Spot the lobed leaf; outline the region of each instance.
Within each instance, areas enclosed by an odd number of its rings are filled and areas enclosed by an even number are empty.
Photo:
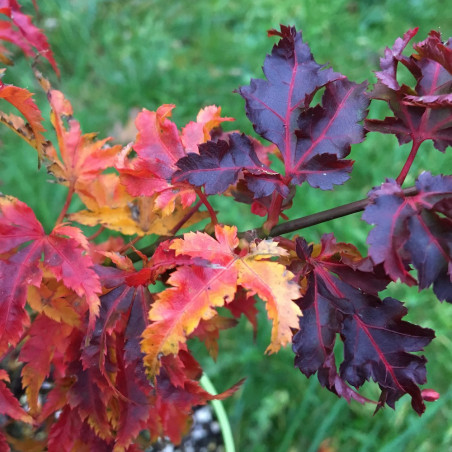
[[[189,123],[180,136],[176,125],[168,119],[174,106],[169,104],[160,106],[155,113],[144,109],[138,115],[135,122],[138,132],[136,141],[133,147],[138,157],[134,159],[127,158],[131,148],[125,148],[118,159],[115,166],[120,174],[122,182],[132,196],[151,196],[156,195],[156,207],[168,215],[174,210],[175,202],[179,198],[183,207],[187,207],[195,201],[196,194],[190,185],[171,182],[172,176],[177,170],[176,162],[186,156],[188,152],[196,153],[198,145],[207,141],[210,137],[210,132],[224,121],[231,120],[231,118],[220,118],[221,109],[212,106],[200,111],[196,122]]]
[[[288,193],[288,188],[283,182],[279,174],[264,166],[260,161],[249,138],[242,134],[230,134],[229,142],[222,140],[216,142],[210,141],[199,146],[199,154],[191,153],[180,159],[177,163],[179,170],[174,173],[172,180],[175,182],[186,181],[195,186],[204,186],[205,193],[209,195],[223,193],[232,185],[236,184],[240,175],[244,178],[248,187],[257,199],[270,195],[276,190],[286,197]]]
[[[115,174],[102,174],[106,169],[112,167],[120,150],[120,145],[109,147],[106,143],[111,139],[96,140],[96,134],[82,134],[79,122],[72,117],[73,113],[72,106],[60,91],[54,90],[48,90],[47,95],[52,110],[51,120],[56,132],[61,159],[52,145],[46,148],[46,156],[50,163],[47,170],[54,175],[59,183],[66,185],[77,193],[85,204],[92,210],[106,206],[117,207],[127,203],[131,199],[119,182],[119,177]]]
[[[297,239],[297,251],[300,261],[291,264],[305,280],[303,286],[307,288],[299,303],[304,316],[299,319],[300,329],[293,338],[293,350],[296,355],[295,365],[308,377],[317,372],[320,383],[331,391],[349,400],[353,398],[361,403],[370,402],[349,386],[360,388],[366,380],[371,379],[378,383],[382,391],[378,407],[386,403],[394,409],[394,403],[405,393],[411,394],[413,407],[420,415],[425,409],[422,395],[418,386],[426,382],[425,357],[409,353],[422,350],[434,337],[433,331],[401,320],[408,312],[399,301],[389,298],[381,300],[375,295],[359,289],[359,279],[363,279],[363,286],[368,284],[366,280],[374,276],[373,269],[362,268],[354,275],[349,271],[337,271],[339,266],[353,268],[345,252],[350,247],[345,244],[336,244],[331,235],[322,238],[322,246],[319,253],[302,239]],[[338,335],[343,343],[344,358],[337,372],[334,349]],[[336,253],[330,254],[335,247]]]
[[[379,80],[371,94],[372,98],[387,101],[395,116],[387,117],[383,120],[366,120],[365,125],[367,130],[384,133],[395,134],[400,144],[412,141],[418,145],[426,140],[432,140],[436,149],[442,152],[452,143],[452,40],[442,44],[440,32],[432,31],[426,40],[414,45],[416,52],[409,57],[402,56],[402,52],[416,33],[416,28],[405,33],[403,39],[398,38],[392,49],[386,49],[385,57],[381,59],[381,65],[382,71],[376,73]],[[403,64],[413,76],[417,84],[413,87],[399,84],[397,80],[398,64]]]
[[[266,352],[273,353],[291,341],[293,327],[297,326],[297,318],[301,314],[299,309],[292,301],[299,296],[299,287],[292,282],[293,274],[278,262],[268,261],[270,248],[272,257],[286,254],[286,250],[263,242],[250,251],[235,252],[238,245],[237,231],[236,227],[223,227],[217,226],[215,230],[216,239],[204,233],[186,233],[183,239],[175,239],[169,247],[176,251],[176,255],[185,255],[198,260],[197,264],[178,268],[167,281],[173,286],[160,294],[149,315],[153,323],[145,330],[142,348],[146,355],[145,362],[151,376],[157,374],[159,365],[158,360],[159,354],[175,354],[188,335],[193,332],[201,320],[209,320],[217,314],[213,308],[226,305],[233,301],[238,287],[243,287],[251,296],[256,294],[265,301],[269,317],[273,321],[272,340]]]
[[[0,353],[6,350],[8,343],[15,346],[28,320],[27,314],[24,309],[27,292],[27,286],[32,285],[39,287],[43,277],[40,263],[43,255],[42,266],[50,270],[57,280],[61,281],[80,297],[84,297],[89,308],[90,314],[90,328],[94,327],[94,320],[99,310],[99,300],[98,295],[101,290],[98,277],[92,268],[93,264],[91,258],[85,253],[86,241],[83,235],[78,229],[62,225],[55,227],[50,234],[46,235],[42,227],[29,207],[20,201],[12,197],[1,196],[0,201],[0,254],[22,247],[9,258],[0,260],[2,284],[5,290],[5,297],[0,305],[0,309],[4,310],[2,317],[3,327],[0,336]]]
[[[418,272],[418,282],[420,289],[433,285],[433,289],[439,300],[452,302],[452,183],[452,176],[433,176],[427,172],[423,172],[416,181],[417,194],[409,197],[405,196],[400,186],[394,180],[388,180],[379,187],[373,189],[369,194],[371,202],[366,208],[362,218],[367,222],[375,226],[368,236],[369,254],[375,263],[383,263],[385,270],[394,281],[398,279],[407,284],[412,285],[417,283],[416,279],[409,273],[411,263]]]
[[[32,97],[34,95],[26,89],[6,84],[0,81],[0,97],[15,107],[24,117],[28,121],[25,123],[23,119],[14,115],[10,115],[0,112],[0,121],[10,128],[37,150],[40,159],[44,156],[44,145],[46,140],[42,134],[45,130],[42,124],[43,119],[40,111]],[[1,74],[4,70],[0,71]]]
[[[341,160],[349,154],[351,144],[361,142],[364,137],[362,128],[358,123],[364,119],[369,101],[365,95],[366,83],[358,85],[346,80],[344,76],[316,63],[307,44],[303,42],[301,33],[292,28],[281,26],[281,31],[272,30],[269,35],[279,35],[281,39],[264,62],[263,70],[267,80],[252,79],[250,86],[240,87],[239,92],[245,98],[247,115],[259,135],[277,145],[281,153],[285,168],[286,183],[299,184],[307,180],[310,185],[324,189],[330,189],[336,184],[342,184],[348,177],[353,162]],[[325,86],[325,91],[321,105],[310,107],[315,94]]]

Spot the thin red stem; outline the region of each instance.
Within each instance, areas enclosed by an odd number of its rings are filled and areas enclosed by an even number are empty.
[[[203,200],[199,200],[181,220],[181,221],[174,226],[170,231],[170,234],[175,235],[190,218],[198,211],[200,206],[203,204]]]
[[[87,238],[90,241],[94,240],[96,238],[105,230],[105,226],[101,226],[97,231]]]
[[[218,222],[215,211],[209,202],[206,196],[199,187],[198,189],[197,187],[196,192],[200,199],[207,209],[211,218],[213,226],[218,224]]]
[[[74,184],[70,184],[65,203],[56,221],[55,226],[59,225],[63,220],[66,215],[71,203],[74,192]]]
[[[413,144],[410,153],[399,175],[396,180],[397,183],[401,186],[405,180],[406,177],[411,167],[418,150],[422,141],[413,140]]]
[[[127,244],[124,246],[119,250],[119,254],[123,254],[124,253],[134,246],[137,242],[143,238],[142,236],[137,236]]]
[[[275,192],[273,194],[267,220],[264,224],[263,228],[266,232],[270,232],[274,226],[276,226],[279,220],[279,217],[281,213],[282,207],[283,197],[279,193]]]

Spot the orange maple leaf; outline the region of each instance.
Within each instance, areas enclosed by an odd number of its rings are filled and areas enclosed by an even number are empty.
[[[172,287],[159,294],[149,313],[149,318],[152,322],[143,333],[142,349],[145,354],[145,364],[151,377],[159,373],[159,356],[177,353],[181,344],[185,343],[188,337],[198,326],[201,320],[209,320],[217,314],[215,309],[233,301],[238,287],[244,287],[251,295],[256,294],[266,302],[268,315],[273,322],[271,343],[267,349],[267,353],[274,353],[292,340],[292,328],[298,328],[298,318],[301,314],[299,307],[292,301],[300,297],[299,286],[292,281],[294,275],[279,263],[264,259],[276,256],[280,257],[288,253],[274,242],[264,241],[254,247],[237,252],[238,240],[236,227],[215,226],[216,239],[205,233],[186,233],[183,239],[173,240],[169,248],[175,250],[177,255],[183,255],[203,259],[205,264],[181,266],[171,276],[168,282]]]
[[[273,353],[278,351],[280,347],[290,343],[292,336],[292,328],[298,329],[298,318],[301,314],[299,307],[291,301],[300,297],[299,286],[293,281],[294,275],[278,262],[264,260],[274,257],[286,256],[288,252],[269,239],[262,241],[257,245],[252,244],[247,251],[243,250],[239,256],[232,251],[238,246],[237,228],[228,226],[221,227],[217,226],[215,230],[217,240],[204,233],[186,233],[183,240],[179,239],[173,242],[170,248],[176,250],[176,254],[180,253],[195,257],[207,259],[213,264],[222,265],[234,265],[238,272],[237,285],[241,285],[251,295],[257,294],[266,304],[268,315],[273,322],[271,342],[266,351],[268,353]]]
[[[40,160],[43,156],[44,144],[46,141],[42,134],[45,130],[42,124],[43,119],[39,109],[32,98],[33,94],[27,90],[13,85],[5,84],[0,79],[0,97],[14,106],[24,116],[28,123],[25,123],[22,118],[12,114],[7,114],[0,111],[0,121],[10,128],[37,150]],[[0,71],[0,77],[4,74],[4,69]]]
[[[198,113],[196,122],[190,121],[182,130],[181,139],[186,153],[190,152],[199,153],[198,146],[199,144],[204,143],[211,139],[210,131],[217,127],[223,122],[228,121],[234,121],[234,118],[226,117],[221,117],[221,108],[214,105],[210,106],[207,106]]]
[[[52,109],[51,120],[56,132],[60,157],[53,146],[49,146],[46,150],[46,156],[51,162],[47,169],[57,178],[59,183],[66,185],[80,196],[83,202],[90,208],[98,206],[104,206],[107,201],[113,206],[124,199],[126,203],[130,198],[120,184],[118,175],[113,174],[101,174],[108,168],[112,167],[121,148],[119,145],[110,147],[106,145],[110,138],[96,140],[96,133],[82,134],[79,122],[72,118],[73,112],[71,104],[59,90],[49,90],[47,94]],[[64,124],[67,117],[68,129]]]

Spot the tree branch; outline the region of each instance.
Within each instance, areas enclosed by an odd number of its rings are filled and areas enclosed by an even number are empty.
[[[278,225],[271,229],[269,236],[273,237],[292,232],[318,224],[355,213],[363,211],[370,202],[368,198],[364,198],[364,199],[330,209],[300,218],[287,221]],[[418,193],[417,189],[413,186],[403,190],[404,196],[412,196]],[[259,229],[258,234],[260,238],[260,231]]]
[[[276,226],[271,229],[270,233],[266,233],[263,228],[241,232],[238,234],[239,238],[244,238],[250,240],[257,238],[275,237],[329,221],[335,219],[363,211],[370,201],[367,197],[360,200],[310,215],[292,220],[287,221]],[[139,250],[144,254],[150,256],[154,253],[156,248],[162,241],[175,238],[180,238],[183,236],[168,236],[162,237],[153,244]],[[413,186],[403,190],[404,196],[415,196],[418,192],[417,187]],[[141,259],[136,253],[132,252],[127,255],[134,262]]]

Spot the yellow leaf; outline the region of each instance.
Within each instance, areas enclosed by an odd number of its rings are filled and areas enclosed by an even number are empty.
[[[182,220],[189,210],[181,207],[176,208],[172,214],[168,216],[163,216],[162,212],[155,212],[153,208],[154,202],[154,198],[138,198],[124,206],[116,208],[106,207],[101,207],[97,210],[91,211],[86,210],[69,215],[70,220],[75,221],[88,226],[102,225],[109,229],[115,230],[127,235],[132,235],[136,234],[140,236],[152,234],[163,235],[171,235],[171,230]],[[200,221],[208,216],[208,212],[196,212],[182,227],[187,227]]]

